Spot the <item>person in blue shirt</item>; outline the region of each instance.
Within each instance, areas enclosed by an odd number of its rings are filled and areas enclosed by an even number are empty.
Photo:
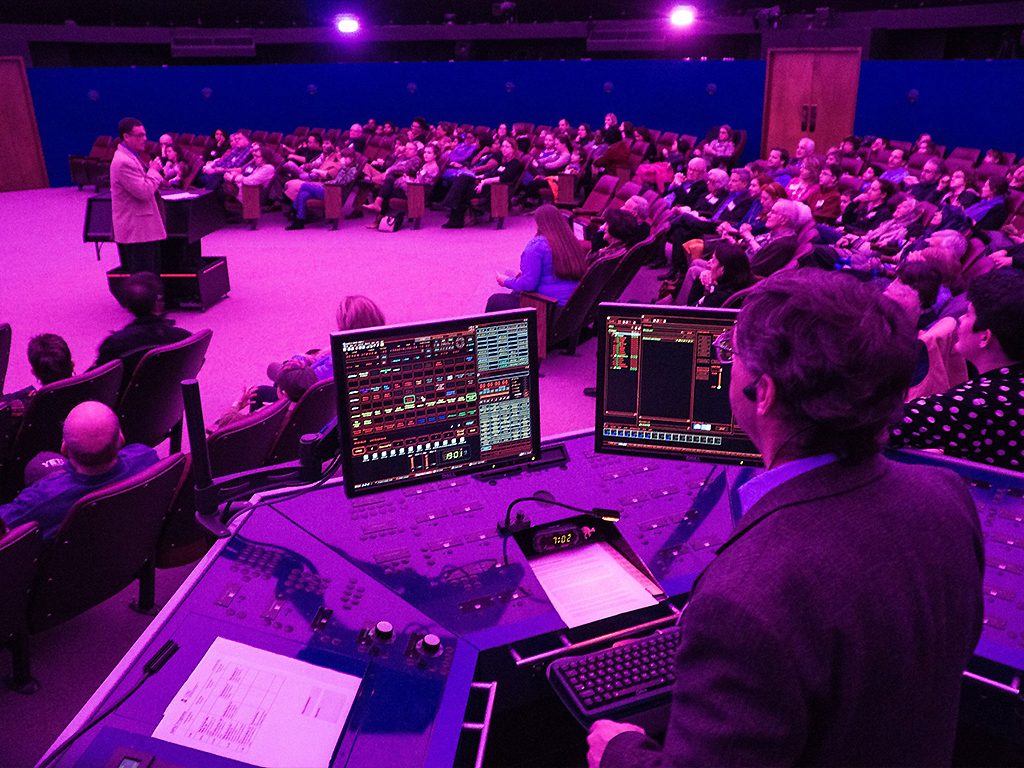
[[[519,308],[519,292],[536,292],[555,299],[559,305],[564,305],[574,290],[586,267],[584,246],[576,239],[565,218],[553,205],[541,205],[536,212],[537,233],[526,245],[520,257],[520,268],[518,273],[498,273],[496,277],[498,285],[511,289],[511,293],[494,294],[487,300],[486,311],[491,312]]]
[[[38,522],[44,540],[53,539],[73,505],[85,495],[127,478],[156,463],[159,459],[154,449],[138,444],[125,445],[117,416],[110,408],[99,402],[87,401],[73,408],[65,421],[61,451],[67,458],[66,464],[26,488],[10,503],[0,507],[0,519],[9,529],[31,521]]]

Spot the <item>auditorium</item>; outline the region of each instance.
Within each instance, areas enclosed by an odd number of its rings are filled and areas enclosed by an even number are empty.
[[[527,768],[801,764],[1013,766],[1024,756],[1024,8],[1022,0],[649,0],[477,1],[343,0],[99,3],[40,0],[0,10],[0,520],[0,766],[99,768],[397,766]]]

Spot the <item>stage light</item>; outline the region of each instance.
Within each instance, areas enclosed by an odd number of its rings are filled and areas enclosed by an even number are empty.
[[[679,27],[687,27],[692,25],[696,19],[696,9],[692,6],[676,6],[671,12],[669,19],[672,26]]]
[[[349,14],[343,14],[335,17],[335,25],[339,33],[346,34],[353,34],[358,32],[360,27],[358,18]]]

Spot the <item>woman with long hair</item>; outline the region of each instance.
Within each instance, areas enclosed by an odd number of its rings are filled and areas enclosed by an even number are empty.
[[[487,300],[486,311],[499,311],[519,307],[519,292],[528,291],[536,292],[555,299],[559,305],[564,305],[574,290],[586,267],[584,246],[577,240],[563,215],[552,205],[542,205],[537,210],[535,216],[537,232],[526,245],[520,257],[520,268],[518,273],[500,273],[495,277],[500,286],[511,289],[511,293],[494,294]]]

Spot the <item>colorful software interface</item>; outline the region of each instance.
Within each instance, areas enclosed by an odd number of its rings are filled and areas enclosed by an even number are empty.
[[[358,494],[433,477],[533,459],[539,454],[539,431],[536,354],[533,329],[533,311],[499,314],[419,326],[410,326],[336,335],[334,357],[339,388],[339,417],[346,460],[343,470],[347,491]]]
[[[734,325],[737,311],[627,305],[602,305],[598,374],[598,410],[596,430],[596,449],[611,452],[646,454],[729,463],[754,464],[761,462],[757,449],[733,419],[729,398],[730,366],[719,363],[713,344],[720,334]]]

